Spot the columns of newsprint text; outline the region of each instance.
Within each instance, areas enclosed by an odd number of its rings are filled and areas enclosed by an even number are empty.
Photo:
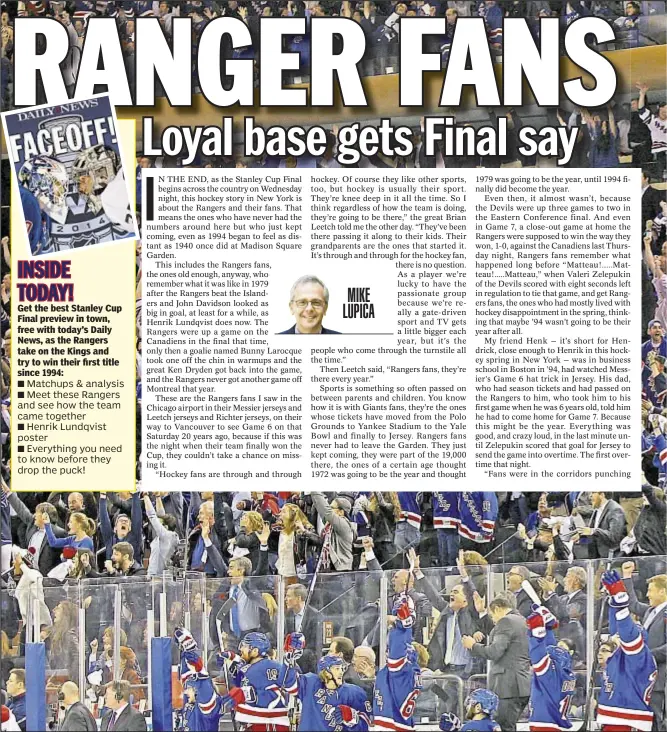
[[[49,491],[134,490],[136,474],[136,403],[135,240],[125,240],[58,251],[32,258],[16,181],[12,181],[11,216],[12,273],[11,378],[11,488],[18,491]],[[135,125],[131,121],[116,121],[126,160],[135,159]],[[74,223],[71,230],[86,242],[89,225]]]
[[[639,427],[639,371],[631,362],[632,346],[639,334],[639,299],[631,295],[640,238],[635,222],[640,182],[629,176],[593,175],[591,171],[566,171],[258,168],[215,171],[144,170],[143,239],[144,263],[142,481],[147,490],[194,486],[216,490],[228,485],[287,490],[311,487],[339,490],[350,485],[415,490],[426,485],[526,489],[567,484],[568,489],[626,487],[639,477],[633,453]]]

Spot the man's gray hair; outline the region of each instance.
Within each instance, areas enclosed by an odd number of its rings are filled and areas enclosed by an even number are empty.
[[[329,291],[325,284],[318,278],[312,275],[306,275],[299,278],[293,285],[290,292],[290,302],[294,301],[295,292],[300,286],[308,284],[315,284],[323,287],[325,303],[328,305],[329,299]]]

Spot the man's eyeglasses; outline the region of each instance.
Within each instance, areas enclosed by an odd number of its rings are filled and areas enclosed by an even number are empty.
[[[320,300],[310,300],[300,299],[293,302],[297,308],[301,310],[306,309],[309,305],[316,309],[322,309],[325,307],[326,303]]]

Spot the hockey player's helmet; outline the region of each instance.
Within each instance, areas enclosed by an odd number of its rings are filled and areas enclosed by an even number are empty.
[[[67,209],[66,197],[68,185],[68,175],[65,166],[55,159],[42,155],[38,155],[24,162],[19,172],[18,177],[19,183],[36,197],[42,209],[51,217],[59,223],[64,223],[67,216]]]
[[[271,648],[271,644],[266,634],[258,632],[253,632],[245,634],[239,645],[239,651],[243,645],[251,649],[257,649],[260,656],[264,657],[268,655]]]
[[[98,144],[84,150],[77,156],[72,171],[74,180],[80,188],[81,178],[89,178],[91,182],[90,190],[82,191],[90,195],[100,195],[117,173],[120,166],[119,156],[113,148]]]
[[[329,654],[324,656],[318,660],[317,669],[318,674],[324,671],[330,671],[331,668],[337,666],[341,666],[345,669],[347,665],[343,659],[337,656]]]
[[[469,694],[465,702],[466,711],[480,704],[481,711],[489,717],[493,716],[497,710],[499,705],[499,698],[495,693],[487,689],[477,689]]]

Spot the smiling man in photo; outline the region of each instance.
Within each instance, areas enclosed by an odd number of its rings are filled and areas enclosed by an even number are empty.
[[[290,310],[296,321],[294,325],[279,334],[339,334],[339,332],[323,327],[322,322],[327,311],[329,299],[329,291],[320,279],[310,274],[299,278],[291,288],[290,297]]]

